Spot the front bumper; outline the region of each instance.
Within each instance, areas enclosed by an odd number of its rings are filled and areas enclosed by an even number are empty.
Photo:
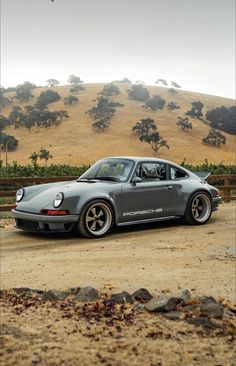
[[[34,214],[16,210],[12,209],[12,213],[15,220],[15,227],[19,229],[24,230],[31,232],[42,232],[46,233],[53,232],[71,232],[76,225],[78,221],[79,217],[78,215],[66,215],[54,216]]]
[[[222,204],[222,197],[215,197],[213,198],[212,199],[212,211],[216,211],[218,208],[218,206],[221,202]]]

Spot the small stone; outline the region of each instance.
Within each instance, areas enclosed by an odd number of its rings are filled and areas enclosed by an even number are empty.
[[[189,290],[187,289],[186,289],[182,291],[180,295],[180,296],[183,300],[184,304],[185,302],[186,304],[191,297],[191,294]]]
[[[1,290],[0,288],[0,298],[4,298],[6,295],[7,291],[5,290]]]
[[[153,297],[145,306],[146,310],[150,311],[151,312],[168,312],[174,310],[175,310],[176,306],[184,300],[180,297],[170,296],[171,295],[167,296],[163,296],[156,298]]]
[[[32,294],[36,294],[40,295],[43,294],[43,290],[36,289],[32,289],[27,287],[21,287],[19,288],[13,288],[12,290],[19,295],[24,296],[22,297],[26,297],[28,298],[32,296]]]
[[[206,330],[208,330],[223,329],[223,325],[221,324],[212,322],[211,320],[206,317],[201,317],[203,318],[187,318],[186,321],[189,324],[191,324],[198,327],[201,326]]]
[[[176,306],[181,303],[184,304],[191,298],[191,294],[189,290],[185,289],[179,293],[171,295],[162,296],[157,298],[153,298],[146,304],[146,308],[148,311],[155,312],[167,312],[175,310]]]
[[[144,288],[141,288],[137,290],[132,294],[132,296],[135,300],[143,303],[146,302],[150,301],[153,297],[149,292],[148,290]]]
[[[212,303],[217,303],[217,301],[211,296],[198,296],[197,298],[198,300],[201,304]]]
[[[86,302],[94,301],[99,299],[100,297],[100,296],[97,290],[94,288],[90,286],[86,286],[88,287],[81,288],[78,293],[76,297],[74,299],[75,301]]]
[[[185,318],[185,314],[179,311],[170,311],[172,312],[163,313],[163,315],[166,319],[173,320],[183,320]]]
[[[140,303],[134,305],[134,310],[141,313],[145,311],[146,311],[145,306],[145,304],[138,304]]]
[[[207,303],[203,303],[200,308],[200,311],[203,316],[206,316],[218,319],[222,319],[223,317],[223,306],[219,304],[211,302]]]
[[[195,313],[200,311],[200,305],[198,304],[191,304],[193,305],[188,305],[183,307],[182,310],[184,312],[186,312]]]
[[[43,293],[42,300],[47,301],[54,301],[63,300],[68,296],[70,295],[70,292],[64,291],[54,290],[50,290]]]
[[[13,288],[12,290],[16,293],[20,295],[27,293],[25,292],[30,292],[31,290],[30,288],[26,287],[21,287],[19,288]]]
[[[44,291],[43,290],[35,289],[31,289],[31,293],[35,293],[40,295],[44,293]]]
[[[72,295],[77,295],[81,289],[81,287],[72,287],[74,288],[70,288],[69,291],[70,291]]]
[[[132,304],[133,302],[133,298],[128,292],[124,291],[121,293],[113,294],[109,300],[108,298],[108,302],[119,304],[125,304],[127,303]]]
[[[226,318],[235,318],[235,313],[232,311],[228,309],[224,309],[223,317],[224,316]]]
[[[235,313],[236,313],[236,305],[230,304],[228,306],[229,310]]]

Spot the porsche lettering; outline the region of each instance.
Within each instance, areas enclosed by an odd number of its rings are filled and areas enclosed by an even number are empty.
[[[128,216],[143,215],[148,214],[146,215],[150,214],[162,212],[164,210],[161,208],[158,208],[156,209],[142,210],[140,211],[126,212],[122,215],[125,216],[123,217]]]

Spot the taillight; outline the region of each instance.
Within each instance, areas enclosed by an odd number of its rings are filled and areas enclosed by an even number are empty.
[[[51,215],[55,216],[62,215],[70,215],[70,212],[67,210],[53,210],[41,209],[40,212],[40,214],[45,215]]]

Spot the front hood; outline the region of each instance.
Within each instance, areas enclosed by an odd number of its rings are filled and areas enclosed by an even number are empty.
[[[94,192],[94,196],[98,191],[109,191],[109,187],[118,183],[111,182],[89,181],[74,181],[68,182],[53,183],[34,186],[25,188],[25,194],[22,200],[17,205],[16,210],[32,213],[39,214],[41,209],[53,209],[53,202],[55,197],[57,193],[61,192],[64,194],[64,198],[63,202],[60,207],[60,209],[67,209],[72,213],[74,212],[79,200],[82,195],[89,195]]]

